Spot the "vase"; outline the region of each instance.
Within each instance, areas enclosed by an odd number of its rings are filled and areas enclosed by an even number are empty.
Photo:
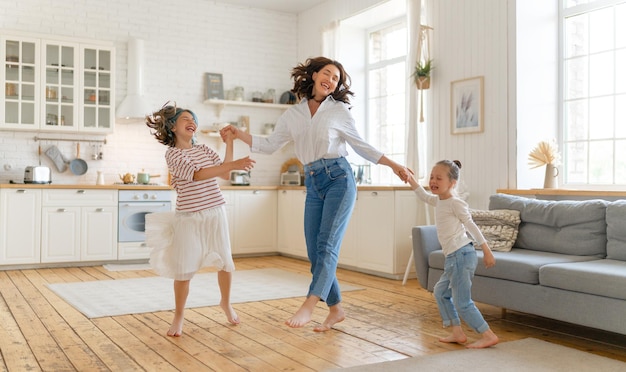
[[[424,77],[420,76],[416,81],[416,88],[420,90],[429,89],[430,85],[430,77]]]
[[[544,183],[544,188],[548,189],[552,189],[557,188],[557,178],[559,174],[559,170],[558,169],[555,165],[551,164],[546,164],[546,169]]]

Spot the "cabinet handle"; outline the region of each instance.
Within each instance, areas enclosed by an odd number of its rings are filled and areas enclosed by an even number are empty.
[[[57,212],[63,213],[66,212],[66,209],[64,208],[59,208],[58,207]]]
[[[23,189],[20,189],[16,190],[16,193],[22,193],[22,194],[26,192],[27,191]]]
[[[261,192],[258,190],[253,190],[253,194],[257,195],[258,194]]]
[[[104,208],[96,208],[96,212],[103,212],[104,210]]]
[[[376,191],[374,191],[370,193],[372,194],[370,195],[374,196],[378,196],[378,192]]]
[[[80,194],[84,194],[85,192],[85,190],[77,190],[77,193]]]

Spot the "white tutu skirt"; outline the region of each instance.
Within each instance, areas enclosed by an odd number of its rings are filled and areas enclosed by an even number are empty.
[[[145,219],[146,245],[151,248],[150,265],[159,275],[177,280],[190,280],[198,270],[204,267],[215,267],[219,270],[230,272],[235,270],[231,252],[228,222],[225,207],[221,206],[198,212],[161,212],[146,214]]]

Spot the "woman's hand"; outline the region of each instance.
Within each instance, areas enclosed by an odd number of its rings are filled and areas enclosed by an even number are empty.
[[[238,134],[239,130],[238,128],[232,125],[228,125],[221,129],[220,130],[220,135],[223,141],[226,142],[229,140],[233,140],[238,138]]]
[[[247,156],[248,157],[241,158],[236,160],[232,162],[234,167],[233,170],[242,170],[249,171],[253,168],[256,161]]]

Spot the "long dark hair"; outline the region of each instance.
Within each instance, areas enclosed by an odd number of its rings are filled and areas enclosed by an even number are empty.
[[[161,109],[146,117],[146,125],[153,130],[151,133],[160,143],[171,147],[175,147],[176,138],[175,134],[171,129],[182,112],[189,112],[192,116],[197,126],[198,124],[198,120],[196,115],[190,110],[176,107],[176,103],[170,105],[168,101]],[[192,144],[196,140],[192,139]]]
[[[324,67],[331,64],[335,66],[339,69],[340,75],[336,90],[330,95],[336,100],[349,104],[350,99],[349,96],[354,96],[354,94],[350,89],[351,79],[344,69],[340,62],[324,57],[318,57],[314,58],[309,58],[304,62],[293,68],[291,76],[294,81],[294,88],[290,91],[295,94],[298,99],[306,98],[313,99],[313,89],[314,83],[312,76],[314,72],[318,72]]]

